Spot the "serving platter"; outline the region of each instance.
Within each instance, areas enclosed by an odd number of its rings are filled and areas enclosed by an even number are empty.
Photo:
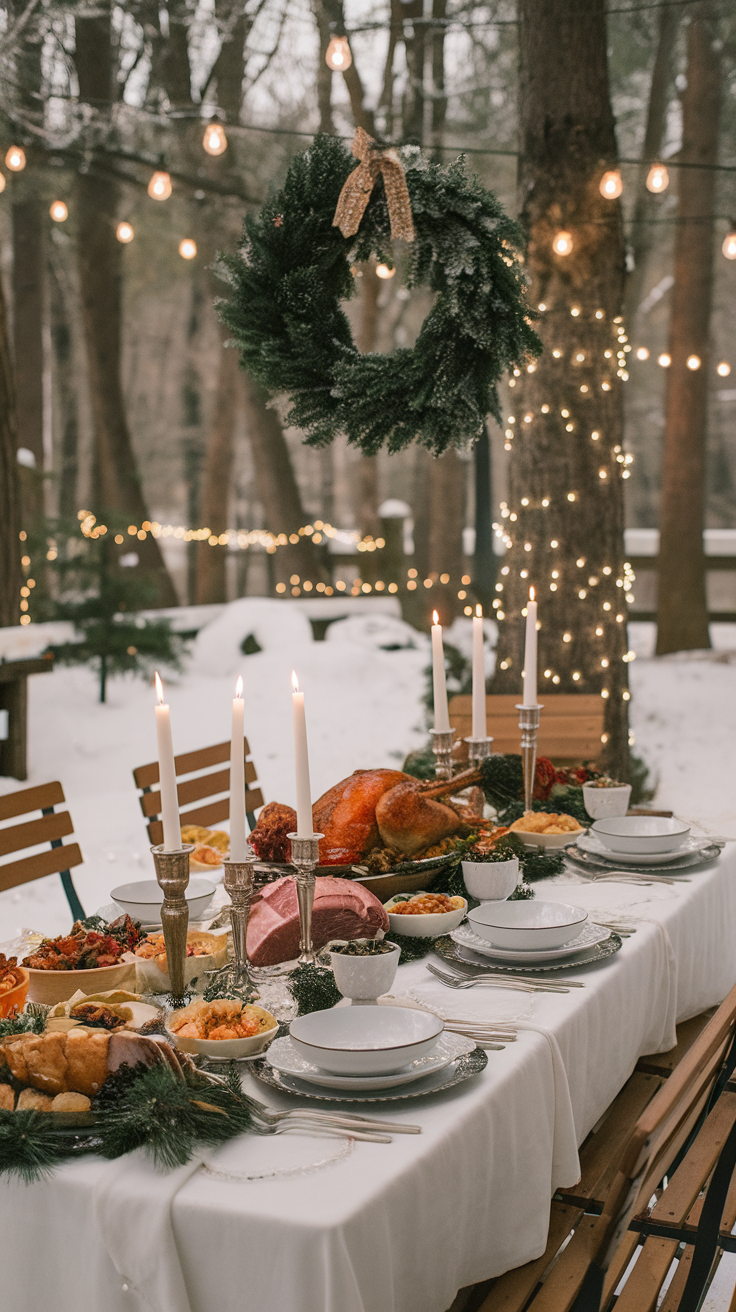
[[[469,924],[465,924],[449,932],[450,936],[459,945],[498,962],[518,964],[542,964],[570,958],[575,954],[603,942],[610,934],[610,929],[588,920],[577,937],[561,947],[542,949],[512,949],[495,947],[475,933]]]
[[[454,851],[437,856],[402,862],[392,871],[384,873],[372,873],[359,864],[345,865],[317,866],[316,871],[317,876],[330,876],[349,879],[360,883],[383,902],[398,894],[416,892],[431,884],[433,876],[445,868],[458,862],[460,858],[458,853]],[[255,864],[255,872],[262,877],[260,882],[269,882],[294,873],[294,868],[290,863],[274,862],[258,860]]]
[[[568,956],[563,959],[536,964],[514,964],[513,969],[514,976],[522,973],[539,974],[566,969],[575,969],[607,959],[619,951],[622,945],[622,940],[616,933],[611,933],[605,940]],[[464,967],[479,967],[484,972],[496,971],[507,975],[510,963],[495,961],[456,942],[448,936],[437,940],[434,946],[434,951],[440,958]]]
[[[566,859],[586,869],[611,871],[616,870],[643,874],[643,866],[632,864],[631,858],[613,854],[603,857],[596,852],[585,849],[577,842],[566,849],[565,855]],[[690,853],[677,860],[646,865],[645,870],[646,875],[660,873],[667,875],[673,875],[707,865],[719,857],[722,849],[717,843],[710,843],[699,851]]]
[[[312,1100],[347,1103],[358,1102],[385,1102],[426,1097],[446,1090],[462,1083],[482,1072],[488,1063],[487,1053],[477,1045],[472,1051],[461,1056],[446,1067],[400,1088],[359,1092],[352,1093],[344,1090],[317,1089],[312,1085],[276,1071],[265,1058],[253,1064],[250,1073],[266,1084],[283,1092]]]

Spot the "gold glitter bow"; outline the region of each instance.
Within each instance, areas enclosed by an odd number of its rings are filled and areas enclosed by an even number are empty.
[[[383,176],[393,240],[403,239],[409,242],[414,241],[415,235],[410,200],[403,167],[395,148],[381,148],[362,128],[357,127],[352,146],[352,153],[360,162],[346,180],[340,193],[333,221],[346,238],[356,234],[379,173]]]

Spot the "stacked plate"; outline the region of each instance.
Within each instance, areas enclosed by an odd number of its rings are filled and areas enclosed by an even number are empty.
[[[568,849],[568,855],[576,861],[581,853],[585,864],[593,864],[600,867],[674,869],[701,864],[716,857],[720,849],[711,839],[690,837],[690,827],[676,818],[648,816],[626,816],[597,820],[586,834],[577,840],[576,848]]]
[[[468,923],[453,931],[450,936],[458,945],[495,962],[529,966],[577,959],[578,955],[596,947],[611,937],[610,929],[590,922],[584,909],[561,903],[535,901],[522,901],[485,903],[468,913]]]

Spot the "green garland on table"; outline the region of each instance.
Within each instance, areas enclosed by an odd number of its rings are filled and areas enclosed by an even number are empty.
[[[315,966],[308,964],[298,965],[287,980],[287,988],[295,1002],[300,1016],[316,1011],[329,1009],[336,1005],[343,996],[337,987],[332,970],[328,967]]]
[[[506,215],[496,197],[466,172],[463,160],[447,165],[432,164],[415,146],[400,149],[416,234],[403,256],[408,287],[427,287],[437,297],[413,347],[387,355],[359,353],[342,303],[356,294],[355,264],[375,257],[394,268],[387,198],[381,178],[377,180],[355,236],[347,237],[332,223],[340,191],[357,162],[339,140],[319,134],[310,148],[292,160],[283,188],[268,199],[259,214],[245,217],[241,250],[220,260],[231,287],[230,298],[219,305],[220,318],[233,334],[244,368],[271,396],[286,394],[292,403],[285,422],[303,430],[305,444],[322,447],[342,433],[367,455],[398,451],[417,441],[436,454],[480,437],[489,411],[501,423],[496,385],[507,368],[524,363],[541,353],[541,342],[532,328],[521,255],[525,239],[521,227]]]

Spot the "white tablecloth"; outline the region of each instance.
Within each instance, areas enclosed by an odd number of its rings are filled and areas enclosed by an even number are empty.
[[[577,1147],[627,1079],[640,1055],[674,1045],[674,1024],[722,1000],[736,980],[736,846],[730,843],[718,863],[673,887],[578,883],[573,875],[537,885],[537,897],[573,902],[603,913],[630,916],[637,929],[614,958],[577,973],[586,986],[563,995],[532,995],[481,989],[452,993],[433,981],[421,961],[400,968],[394,990],[443,1006],[446,1015],[519,1016],[519,1038],[500,1052],[490,1052],[486,1072],[463,1086],[430,1099],[387,1104],[386,1115],[422,1124],[422,1135],[395,1137],[391,1145],[355,1144],[352,1149],[324,1139],[241,1139],[171,1177],[159,1177],[139,1154],[109,1164],[91,1157],[64,1167],[41,1185],[0,1184],[3,1295],[15,1312],[33,1312],[53,1299],[54,1312],[275,1312],[445,1312],[459,1287],[490,1277],[539,1255],[545,1244],[551,1193],[577,1180]],[[254,1094],[279,1106],[289,1101],[253,1080]],[[276,1173],[271,1179],[266,1176],[271,1153]]]

